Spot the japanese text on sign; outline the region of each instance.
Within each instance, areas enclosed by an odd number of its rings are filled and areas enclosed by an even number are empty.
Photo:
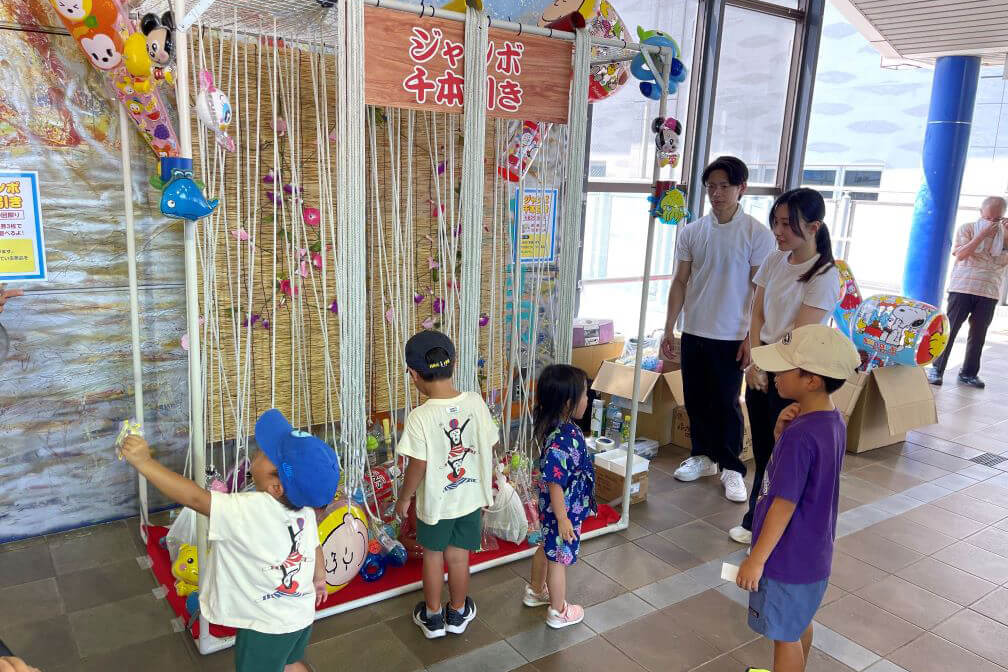
[[[445,37],[442,30],[438,28],[426,29],[415,25],[412,29],[408,53],[414,69],[403,79],[402,87],[410,93],[417,104],[423,105],[430,101],[437,104],[452,107],[463,107],[464,77],[456,71],[463,65],[464,45]],[[521,60],[525,48],[523,43],[514,41],[503,41],[499,47],[494,41],[489,41],[487,52],[487,109],[491,111],[497,109],[507,112],[517,112],[524,100],[524,91],[520,83],[514,78],[521,74]],[[426,65],[439,54],[448,66],[442,71],[430,71]]]
[[[516,213],[515,231],[514,236],[516,253],[520,263],[551,262],[555,259],[556,207],[558,190],[554,189],[527,189],[523,192],[516,189],[515,204],[521,199],[521,206]]]
[[[45,280],[46,270],[43,235],[38,193],[37,172],[10,172],[0,171],[0,282],[11,280],[27,281],[36,280]]]

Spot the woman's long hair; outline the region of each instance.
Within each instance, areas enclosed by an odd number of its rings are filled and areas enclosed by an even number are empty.
[[[819,257],[810,269],[799,278],[799,282],[807,282],[818,275],[826,272],[835,265],[830,234],[824,222],[826,211],[824,199],[818,191],[808,188],[798,188],[783,193],[776,200],[770,212],[770,226],[773,230],[775,214],[779,206],[787,207],[789,214],[789,226],[796,235],[805,238],[805,234],[801,227],[801,222],[820,222],[815,241]]]
[[[580,369],[569,365],[555,364],[543,368],[536,385],[536,399],[533,411],[533,430],[534,438],[543,448],[546,439],[552,431],[567,421],[587,387],[587,375]]]

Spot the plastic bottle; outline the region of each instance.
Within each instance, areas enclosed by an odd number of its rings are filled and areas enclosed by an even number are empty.
[[[383,464],[390,460],[394,456],[394,452],[390,428],[390,422],[388,418],[382,419],[383,439],[382,443],[379,447],[379,463]]]
[[[622,414],[620,410],[617,406],[610,404],[609,408],[606,414],[607,423],[606,435],[618,444],[621,440],[622,424]]]
[[[630,440],[631,420],[631,416],[628,414],[624,416],[621,428],[621,441],[624,446],[628,446]]]
[[[602,432],[604,420],[604,401],[601,399],[595,399],[593,402],[591,416],[591,422],[590,427],[592,436],[597,438],[602,435]]]

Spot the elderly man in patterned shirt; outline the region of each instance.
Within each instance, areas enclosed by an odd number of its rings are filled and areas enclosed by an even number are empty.
[[[962,324],[968,319],[970,324],[965,359],[960,369],[958,379],[961,384],[981,389],[986,386],[979,377],[980,361],[987,331],[993,319],[997,305],[1003,294],[1006,267],[1008,267],[1008,221],[1005,217],[1007,201],[1000,197],[989,197],[982,203],[980,220],[963,225],[958,231],[953,249],[955,261],[949,286],[947,312],[951,325],[949,344],[945,352],[934,361],[933,368],[927,372],[932,385],[941,385],[950,352]]]

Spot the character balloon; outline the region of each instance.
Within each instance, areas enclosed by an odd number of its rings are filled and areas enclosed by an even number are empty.
[[[501,177],[512,182],[518,182],[526,175],[541,147],[543,133],[549,128],[550,124],[540,124],[533,121],[524,121],[511,138],[504,163],[497,169]]]
[[[659,117],[655,119],[652,125],[652,129],[655,134],[655,144],[661,167],[670,166],[675,167],[679,163],[680,136],[682,132],[682,126],[680,122],[672,117],[664,118]]]
[[[358,573],[368,554],[369,540],[368,527],[364,512],[356,505],[346,500],[340,500],[326,508],[319,526],[319,533],[326,572],[327,591],[332,594],[345,587]]]
[[[648,31],[637,27],[638,39],[641,44],[667,48],[672,51],[672,55],[663,55],[651,54],[643,51],[636,56],[631,63],[630,70],[634,77],[641,81],[639,87],[641,92],[645,97],[656,100],[661,99],[662,87],[657,79],[664,72],[666,60],[671,59],[671,65],[669,71],[669,78],[665,85],[670,96],[676,92],[678,84],[685,81],[688,71],[680,59],[681,53],[677,44],[671,36],[661,31],[653,30]]]
[[[836,260],[835,265],[838,271],[840,281],[841,299],[833,313],[833,317],[836,324],[841,330],[848,331],[851,320],[856,310],[861,304],[863,299],[849,265],[844,260]]]
[[[929,364],[943,352],[948,340],[949,325],[947,317],[932,305],[903,297],[891,295],[877,295],[864,300],[857,309],[850,323],[850,336],[861,354],[864,369],[869,370],[878,366],[896,365],[919,366]]]
[[[229,151],[235,151],[235,142],[226,132],[232,118],[232,108],[228,96],[215,87],[213,76],[209,71],[204,70],[199,73],[200,89],[196,99],[196,112],[201,122],[215,133],[217,142],[222,147]]]
[[[617,63],[600,64],[592,68],[589,86],[589,102],[597,102],[615,94],[629,79],[629,64],[624,61]],[[625,23],[607,0],[601,0],[597,12],[588,27],[591,36],[630,42],[631,38]],[[593,61],[605,59],[619,49],[610,47],[593,47],[591,57]]]

